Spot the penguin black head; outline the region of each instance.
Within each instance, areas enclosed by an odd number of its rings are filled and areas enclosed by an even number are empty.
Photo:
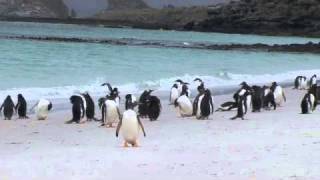
[[[175,83],[172,87],[172,88],[176,88],[177,90],[178,86],[177,83],[176,85]]]
[[[195,78],[194,81],[199,81],[201,84],[203,82],[202,79],[198,78]]]
[[[188,94],[187,89],[188,91],[188,87],[185,83],[182,87],[182,90],[181,95],[187,95],[188,97]]]
[[[74,104],[79,102],[79,96],[76,96],[74,95],[70,97],[70,101],[73,105]]]
[[[18,100],[22,100],[23,99],[23,95],[22,94],[18,94]]]
[[[184,83],[181,79],[178,79],[174,82],[177,82],[181,84],[185,84]]]
[[[200,95],[201,94],[205,92],[205,88],[202,86],[198,86],[197,89]]]

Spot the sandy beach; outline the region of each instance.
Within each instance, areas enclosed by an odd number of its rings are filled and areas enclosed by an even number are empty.
[[[48,120],[38,122],[33,114],[29,120],[0,121],[0,179],[113,179],[165,179],[238,179],[260,179],[320,179],[320,135],[319,110],[307,115],[300,114],[300,102],[305,92],[286,88],[287,102],[275,111],[263,111],[259,113],[250,113],[246,115],[246,120],[239,120],[232,121],[228,119],[235,115],[235,111],[214,113],[209,120],[197,120],[193,118],[178,118],[173,107],[168,105],[168,100],[162,100],[163,109],[158,121],[151,122],[147,119],[142,119],[148,136],[144,139],[141,133],[140,148],[122,148],[123,141],[121,137],[115,138],[115,129],[100,128],[98,122],[90,122],[83,124],[63,124],[71,118],[71,110],[52,112]],[[215,108],[223,102],[231,99],[232,95],[215,96]]]

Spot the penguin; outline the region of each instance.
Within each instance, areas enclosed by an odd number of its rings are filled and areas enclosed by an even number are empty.
[[[206,90],[201,87],[199,85],[197,89],[198,90],[198,94],[195,98],[193,102],[193,114],[191,115],[195,116],[197,111],[198,107],[199,98],[204,94],[205,91]]]
[[[131,103],[132,105],[133,103],[134,107],[137,105],[138,105],[137,98],[132,94],[127,94],[125,97],[126,101],[125,102],[125,110],[128,110]]]
[[[121,116],[120,112],[119,107],[116,101],[117,95],[115,94],[112,95],[114,96],[109,96],[109,95],[103,100],[105,100],[102,105],[102,125],[100,126],[104,126],[112,128],[113,127],[113,123],[118,123],[120,120]]]
[[[234,119],[241,118],[243,120],[244,120],[244,116],[247,112],[247,108],[246,97],[244,97],[248,94],[242,94],[244,95],[240,95],[237,100],[237,112],[236,116],[233,117],[229,119],[234,120],[236,120]]]
[[[31,108],[30,112],[31,111],[35,108],[36,114],[38,120],[46,120],[48,116],[49,111],[52,109],[52,104],[49,100],[45,99],[41,99]]]
[[[270,91],[273,92],[274,96],[275,102],[277,105],[278,106],[282,106],[280,105],[284,102],[286,102],[286,97],[283,89],[279,84],[278,86],[277,82],[273,82],[270,88]]]
[[[139,99],[139,104],[138,109],[139,117],[143,118],[147,118],[148,116],[148,106],[147,101],[150,95],[153,90],[145,90],[141,95]]]
[[[75,122],[76,123],[80,123],[82,118],[84,118],[85,114],[84,102],[83,101],[82,97],[78,95],[72,95],[69,100],[72,105],[72,115],[73,115],[72,119],[66,122],[66,124],[70,124]]]
[[[301,112],[302,114],[306,114],[310,113],[314,111],[317,103],[316,103],[314,95],[310,92],[308,92],[303,98],[301,102]]]
[[[162,107],[161,106],[161,102],[159,98],[155,96],[149,96],[147,99],[147,114],[150,120],[150,121],[154,121],[157,120],[161,112]]]
[[[201,90],[205,90],[205,88],[203,80],[199,78],[195,78],[194,81],[196,82],[197,80],[200,84],[197,88],[199,92],[199,88]]]
[[[298,76],[295,78],[294,85],[294,89],[303,90],[307,88],[307,78],[304,76]]]
[[[187,95],[187,91],[188,90],[184,89],[181,94],[179,98],[177,99],[176,100],[174,104],[175,106],[178,110],[178,112],[181,117],[185,117],[192,116],[193,112],[193,106],[190,100]]]
[[[263,99],[264,93],[263,89],[259,86],[252,86],[252,112],[260,112],[263,105]]]
[[[178,85],[178,89],[179,95],[181,94],[182,90],[182,86],[184,83],[181,79],[177,79],[175,82],[179,84],[176,85]]]
[[[18,100],[16,106],[15,105],[16,112],[18,112],[19,119],[26,119],[30,118],[26,115],[27,113],[27,103],[25,99],[22,94],[18,94],[18,98],[17,96]]]
[[[0,108],[0,114],[3,108],[3,113],[5,118],[3,119],[6,120],[11,120],[12,117],[15,110],[15,108],[14,104],[10,95],[8,95],[4,101],[1,107]]]
[[[310,87],[314,85],[317,85],[317,75],[314,74],[310,79]]]
[[[177,84],[174,84],[171,89],[170,94],[170,99],[169,100],[170,104],[174,104],[175,100],[179,97],[179,93],[178,86]]]
[[[200,96],[197,105],[196,118],[199,119],[208,119],[211,113],[212,115],[214,111],[214,103],[213,98],[209,89],[206,89],[203,94],[203,95]]]
[[[318,104],[320,100],[320,87],[316,86],[318,85],[314,85],[310,87],[309,92],[314,95],[316,104]]]
[[[133,110],[136,105],[130,102],[128,102],[127,106],[127,110],[123,112],[123,115],[119,122],[117,126],[116,133],[116,137],[118,137],[120,129],[124,140],[124,147],[128,147],[130,145],[129,144],[134,147],[138,147],[139,146],[137,141],[139,136],[139,132],[141,128],[142,131],[145,138],[146,137],[146,133],[145,132],[144,127],[139,117],[135,111]]]
[[[91,121],[93,120],[97,121],[97,119],[95,117],[95,105],[93,100],[91,96],[90,96],[88,92],[84,92],[86,93],[82,93],[81,95],[83,98],[84,103],[85,101],[84,105],[85,111],[86,118],[87,116],[87,121]]]
[[[180,96],[183,90],[183,88],[187,88],[187,92],[188,92],[187,96],[190,97],[191,97],[191,89],[190,91],[188,87],[189,83],[185,82],[184,83],[181,79],[177,79],[179,80],[174,81],[178,83],[178,88],[179,96]]]
[[[114,99],[118,107],[120,107],[120,98],[119,94],[120,94],[117,87],[113,88],[109,83],[105,83],[100,86],[107,86],[109,91],[109,96],[115,97]]]
[[[224,103],[220,105],[220,107],[215,111],[229,111],[233,109],[237,108],[237,103],[232,101],[228,101]]]
[[[272,92],[268,86],[263,86],[263,88],[262,89],[264,94],[263,99],[263,108],[267,110],[270,110],[270,107],[273,107],[275,111],[277,106],[277,105],[275,101],[274,93]]]

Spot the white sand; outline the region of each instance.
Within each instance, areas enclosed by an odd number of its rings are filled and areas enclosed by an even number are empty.
[[[147,134],[147,138],[140,137],[141,148],[122,148],[122,138],[115,138],[115,129],[98,128],[99,124],[95,122],[67,125],[63,123],[71,117],[71,111],[62,111],[50,114],[50,118],[46,121],[26,120],[0,121],[0,179],[88,179],[143,179],[147,180],[162,179],[238,179],[320,179],[320,126],[319,111],[306,115],[300,115],[300,101],[304,92],[287,89],[287,103],[275,111],[264,111],[260,113],[249,113],[245,119],[232,121],[228,119],[235,115],[235,111],[229,112],[216,112],[209,121],[200,121],[193,118],[177,118],[173,107],[167,105],[167,101],[163,102],[163,111],[158,121],[154,122],[143,120]],[[231,99],[231,95],[216,96],[216,106],[225,101]]]

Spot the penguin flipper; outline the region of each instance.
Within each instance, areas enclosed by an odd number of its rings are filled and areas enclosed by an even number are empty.
[[[119,133],[122,123],[122,118],[121,118],[117,126],[116,133],[116,137],[118,137]]]

